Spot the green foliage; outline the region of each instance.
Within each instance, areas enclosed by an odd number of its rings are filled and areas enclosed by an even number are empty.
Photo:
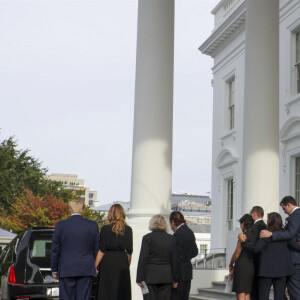
[[[35,193],[37,192],[41,181],[46,171],[36,159],[29,155],[29,150],[17,150],[17,145],[11,136],[9,139],[1,142],[0,147],[0,205],[6,209],[10,209],[10,206],[23,191],[25,186]]]
[[[24,193],[24,188],[32,191],[33,195],[44,197],[47,195],[52,194],[57,198],[61,198],[66,202],[79,198],[78,192],[63,188],[62,183],[53,181],[46,178],[47,168],[42,167],[42,163],[29,154],[30,150],[17,150],[18,145],[12,136],[9,139],[5,140],[0,143],[0,207],[4,208],[6,211],[10,212],[11,206],[15,201],[19,197]]]
[[[98,223],[99,230],[100,230],[102,226],[106,224],[106,220],[104,219],[105,215],[106,214],[96,211],[95,211],[87,207],[85,207],[85,212],[84,210],[83,217],[84,217],[88,219],[92,220]]]

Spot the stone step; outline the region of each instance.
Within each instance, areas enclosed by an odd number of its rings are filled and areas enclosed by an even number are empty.
[[[197,295],[190,295],[189,298],[189,300],[220,300],[220,299],[208,297],[205,297]]]
[[[224,291],[225,290],[226,282],[224,281],[212,281],[213,288],[215,289]]]
[[[236,298],[236,297],[235,293],[228,293],[224,292],[224,288],[223,290],[219,290],[214,288],[200,288],[202,289],[198,289],[199,295],[200,296],[206,298],[204,297],[209,297],[217,299],[228,300],[235,300]]]

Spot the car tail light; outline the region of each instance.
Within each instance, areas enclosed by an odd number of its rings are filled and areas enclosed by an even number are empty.
[[[9,283],[14,284],[18,284],[23,285],[23,283],[17,283],[16,281],[15,270],[14,266],[11,266],[9,270],[8,281]]]
[[[30,299],[30,296],[16,296],[16,299]]]

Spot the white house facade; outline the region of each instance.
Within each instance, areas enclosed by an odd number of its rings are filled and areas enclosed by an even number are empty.
[[[235,248],[239,224],[238,219],[255,205],[261,205],[266,212],[279,211],[279,200],[286,195],[295,196],[299,204],[300,198],[300,38],[300,0],[250,0],[222,0],[212,12],[215,19],[215,27],[211,35],[199,48],[202,53],[209,55],[214,59],[213,74],[213,110],[212,197],[212,215],[211,248],[227,248],[227,262]]]

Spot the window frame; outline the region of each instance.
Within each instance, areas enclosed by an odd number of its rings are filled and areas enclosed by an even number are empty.
[[[233,130],[235,127],[235,100],[236,88],[235,90],[236,83],[235,76],[233,76],[228,80],[227,81],[228,90],[227,103],[227,126],[228,130]]]
[[[226,191],[227,209],[227,214],[226,219],[227,217],[228,230],[233,230],[233,225],[234,207],[234,185],[233,178],[230,178],[226,180],[226,186],[227,190]]]

